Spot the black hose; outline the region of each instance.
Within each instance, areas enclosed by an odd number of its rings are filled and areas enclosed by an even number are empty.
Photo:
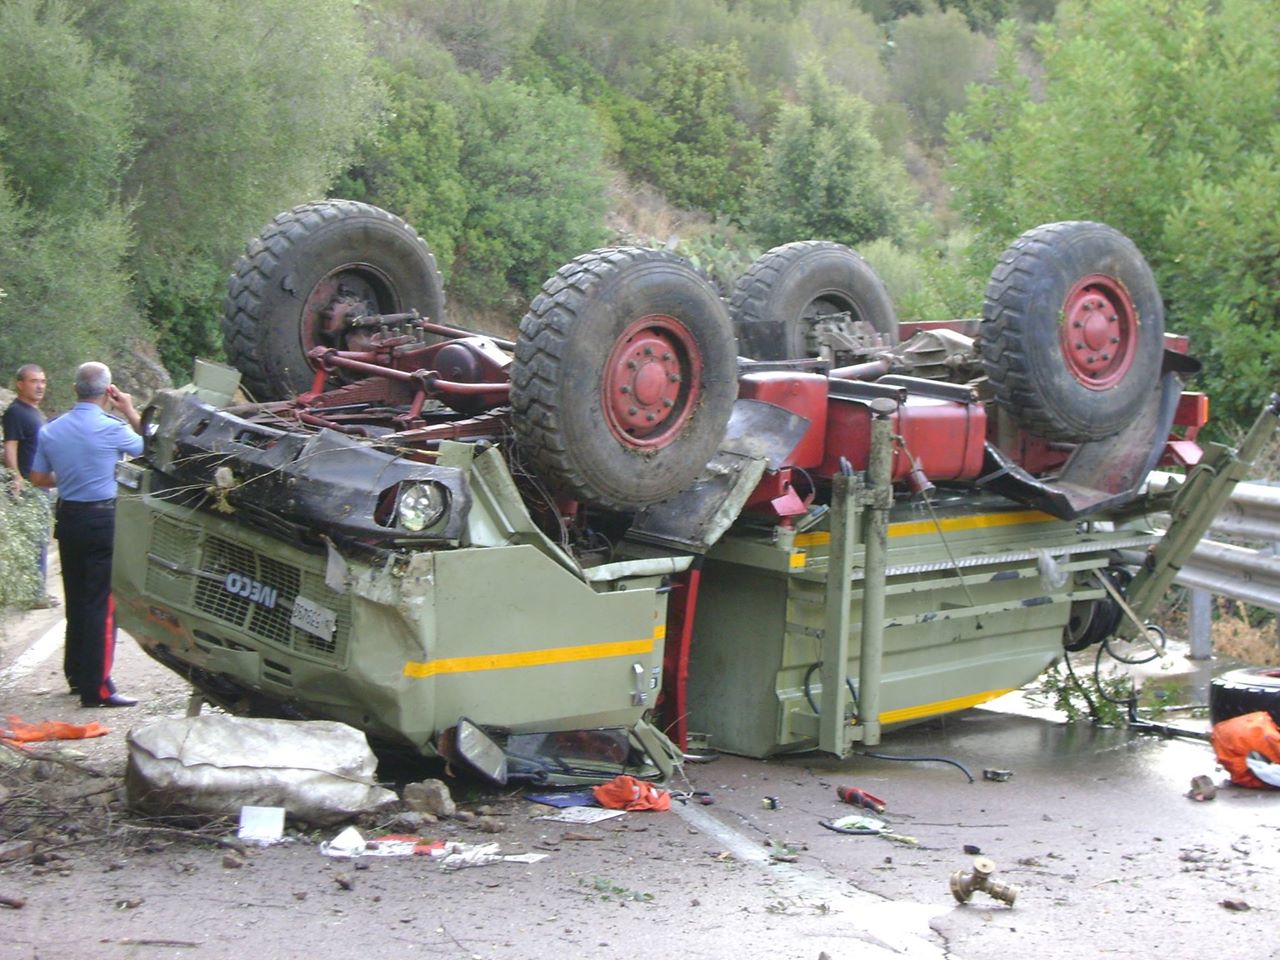
[[[807,670],[803,682],[803,691],[810,707],[816,716],[820,716],[820,710],[811,693],[810,684],[813,673],[822,666],[823,661],[816,661]],[[854,709],[854,719],[858,719],[859,711],[858,694],[851,678],[846,676],[846,682],[851,696]]]
[[[954,766],[965,775],[970,783],[976,782],[975,778],[965,766],[957,761],[944,757],[922,756],[897,756],[866,752],[859,754],[865,757],[890,761],[913,762],[939,762]]]

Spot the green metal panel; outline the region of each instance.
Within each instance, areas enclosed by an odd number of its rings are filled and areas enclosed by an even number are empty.
[[[244,693],[300,706],[306,714],[345,721],[384,738],[403,741],[428,751],[435,735],[465,715],[480,723],[543,730],[631,725],[654,705],[660,684],[666,605],[659,575],[621,576],[592,584],[537,545],[491,546],[396,555],[380,566],[345,557],[345,590],[326,587],[326,555],[292,546],[239,520],[179,506],[144,492],[120,499],[114,584],[120,624],[156,657],[205,677],[229,680]],[[229,574],[273,592],[270,603],[253,601],[228,589]],[[300,603],[319,610],[324,630],[300,629],[292,612]]]
[[[972,499],[923,517],[915,505],[895,507],[889,527],[879,720],[888,727],[963,708],[1030,681],[1062,652],[1062,633],[1073,601],[1098,597],[1102,591],[1080,574],[1107,565],[1112,548],[1148,545],[1155,538],[1145,531],[1097,531],[1060,521],[995,498]],[[742,527],[708,555],[690,659],[691,728],[709,733],[717,748],[752,756],[809,748],[818,744],[818,706],[822,701],[821,670],[826,612],[826,530],[820,526],[804,535],[774,539]],[[854,550],[846,674],[857,685],[860,676],[863,581],[860,547]],[[1040,570],[1050,556],[1063,580],[1055,585],[1052,570]]]

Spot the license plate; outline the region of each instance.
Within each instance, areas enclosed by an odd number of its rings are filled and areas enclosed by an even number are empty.
[[[336,632],[337,616],[334,611],[299,596],[294,600],[290,621],[291,625],[307,633],[324,640],[332,640]]]

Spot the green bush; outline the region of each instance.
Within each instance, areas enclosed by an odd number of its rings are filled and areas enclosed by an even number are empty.
[[[0,468],[0,514],[0,608],[28,608],[43,598],[43,586],[38,575],[36,560],[40,541],[48,536],[49,506],[44,494],[28,486],[20,497],[14,498],[10,493],[12,480],[9,472]]]
[[[1044,71],[1034,82],[1020,67],[1017,28],[1007,24],[1000,33],[1001,56],[994,82],[974,94],[964,115],[953,115],[949,130],[955,162],[953,180],[961,216],[975,227],[981,250],[990,258],[1024,230],[1049,221],[1085,219],[1103,221],[1131,237],[1151,264],[1166,300],[1167,328],[1192,335],[1193,347],[1208,362],[1201,383],[1218,403],[1218,421],[1246,422],[1274,385],[1274,355],[1280,344],[1280,225],[1275,212],[1280,208],[1280,115],[1280,32],[1259,26],[1275,22],[1272,0],[1163,0],[1158,15],[1145,0],[1075,0],[1060,5],[1056,22],[1037,34]]]
[[[769,246],[805,238],[822,238],[855,246],[873,238],[900,236],[909,202],[909,189],[903,169],[885,156],[870,129],[870,107],[865,101],[836,87],[826,77],[820,60],[808,60],[798,82],[799,103],[782,107],[765,156],[762,175],[748,195],[745,222]]]
[[[603,241],[608,175],[603,159],[603,141],[592,110],[545,85],[534,89],[502,78],[488,83],[468,78],[457,113],[461,138],[459,168],[467,189],[467,210],[456,250],[452,286],[461,298],[476,305],[492,305],[505,300],[512,288],[529,297],[564,263]]]

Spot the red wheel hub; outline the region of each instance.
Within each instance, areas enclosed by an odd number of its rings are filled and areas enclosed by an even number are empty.
[[[1096,273],[1079,279],[1064,300],[1060,333],[1061,349],[1068,369],[1078,382],[1090,389],[1100,391],[1113,387],[1122,381],[1133,364],[1138,344],[1140,319],[1128,293],[1118,279]]]
[[[352,343],[348,337],[347,322],[352,317],[381,312],[393,307],[393,288],[388,278],[375,268],[364,264],[346,264],[328,273],[313,286],[302,306],[299,335],[304,355],[317,345],[357,350],[367,345],[367,334]]]
[[[670,316],[650,315],[632,322],[618,339],[606,362],[602,383],[602,406],[612,434],[625,445],[650,451],[662,448],[678,435],[696,407],[700,391],[702,357],[695,340],[684,325]]]

